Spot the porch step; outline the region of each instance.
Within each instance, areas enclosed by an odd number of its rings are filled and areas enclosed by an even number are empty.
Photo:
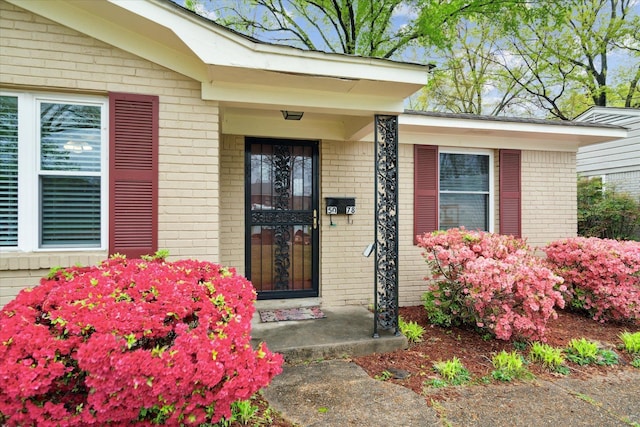
[[[282,354],[287,362],[293,362],[314,361],[322,359],[331,359],[387,352],[409,347],[405,336],[396,336],[390,331],[378,331],[380,338],[373,338],[373,314],[365,308],[360,306],[349,306],[347,307],[321,307],[327,318],[314,320],[292,321],[261,323],[256,309],[252,325],[252,343],[255,347],[261,342],[265,342],[270,350]]]

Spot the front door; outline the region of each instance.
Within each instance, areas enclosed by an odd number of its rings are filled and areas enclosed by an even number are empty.
[[[267,139],[261,138],[247,138],[245,152],[245,209],[246,215],[245,274],[252,282],[258,294],[258,299],[290,298],[318,296],[318,154],[318,142]]]

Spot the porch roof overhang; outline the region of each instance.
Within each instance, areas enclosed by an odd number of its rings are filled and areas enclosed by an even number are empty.
[[[260,42],[232,31],[185,9],[168,0],[31,0],[27,2],[19,0],[7,0],[13,4],[201,82],[202,99],[220,102],[222,107],[274,110],[289,110],[371,117],[375,113],[401,113],[404,99],[419,90],[426,82],[429,66],[338,54],[331,54]]]
[[[399,117],[400,142],[412,144],[434,144],[434,138],[439,144],[453,147],[508,148],[527,150],[560,151],[576,151],[579,147],[618,139],[626,136],[628,130],[617,126],[567,121],[483,116],[467,114],[455,114],[409,111]]]

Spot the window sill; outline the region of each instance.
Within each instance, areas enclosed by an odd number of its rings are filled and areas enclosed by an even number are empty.
[[[67,267],[77,265],[87,266],[96,264],[108,257],[107,251],[96,250],[86,251],[70,251],[59,250],[55,251],[24,252],[16,251],[14,252],[4,251],[0,253],[0,271],[13,270],[33,270],[50,269],[53,267]]]

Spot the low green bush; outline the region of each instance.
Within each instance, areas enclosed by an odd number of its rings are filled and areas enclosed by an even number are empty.
[[[631,333],[631,332],[626,331],[622,333],[621,332],[620,337],[623,342],[624,349],[631,354],[640,353],[640,332]]]
[[[593,363],[600,365],[613,365],[619,363],[619,358],[615,351],[604,348],[600,348],[597,342],[583,338],[579,339],[572,339],[565,350],[567,360],[581,365],[585,365]]]
[[[471,375],[458,357],[453,357],[453,358],[445,361],[441,361],[434,363],[433,368],[444,380],[444,385],[461,385],[467,383],[471,380]]]
[[[406,322],[401,316],[399,319],[399,324],[400,332],[406,337],[409,342],[413,343],[417,343],[422,341],[422,337],[425,332],[425,329],[415,321]]]
[[[534,342],[531,347],[529,354],[529,356],[532,361],[542,363],[547,368],[557,373],[567,374],[568,372],[565,366],[564,367],[565,359],[562,349],[553,347],[545,343]]]
[[[530,378],[532,375],[528,370],[521,355],[514,351],[508,353],[504,350],[492,357],[492,363],[495,369],[492,372],[492,377],[498,380],[507,382],[516,379]]]
[[[630,240],[638,237],[637,233],[640,226],[640,202],[627,194],[617,192],[613,189],[604,187],[600,178],[583,178],[578,179],[577,195],[578,205],[578,235],[586,237],[593,237],[623,240]]]

